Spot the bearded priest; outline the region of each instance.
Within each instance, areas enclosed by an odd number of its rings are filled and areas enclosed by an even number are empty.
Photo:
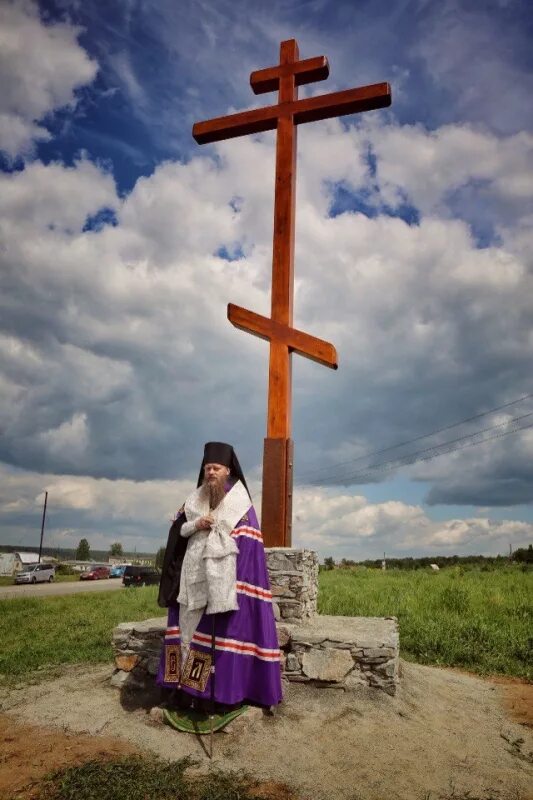
[[[210,441],[205,446],[197,487],[179,511],[170,529],[164,560],[158,599],[159,606],[168,607],[168,621],[157,682],[160,686],[180,690],[178,700],[186,700],[183,694],[202,700],[212,699],[226,707],[248,701],[266,707],[278,704],[282,699],[279,649],[262,537],[243,473],[232,445]],[[213,686],[212,666],[216,668]]]

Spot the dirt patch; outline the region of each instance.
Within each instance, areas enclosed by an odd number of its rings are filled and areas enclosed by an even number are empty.
[[[533,683],[517,677],[496,675],[489,675],[482,678],[484,680],[501,688],[502,702],[510,718],[522,725],[533,728]],[[458,667],[449,668],[439,667],[435,667],[438,669],[443,669],[471,677],[476,677],[473,673]]]
[[[18,723],[12,716],[0,713],[0,798],[12,800],[33,800],[37,797],[40,785],[44,777],[53,770],[82,764],[91,760],[105,761],[130,754],[139,753],[138,749],[131,746],[122,740],[107,737],[62,733],[56,729]],[[254,787],[250,794],[257,800],[299,800],[290,788],[280,783],[272,781],[265,781]]]
[[[522,725],[533,728],[533,684],[529,683],[525,683],[515,678],[495,677],[490,680],[500,687],[503,694],[503,702],[507,712],[513,720]]]
[[[533,731],[509,717],[508,703],[520,704],[520,695],[509,701],[509,692],[525,692],[529,698],[529,685],[496,683],[453,671],[403,663],[402,687],[394,699],[378,691],[359,690],[348,692],[330,689],[310,689],[300,685],[291,686],[277,712],[236,735],[222,732],[215,735],[215,764],[223,769],[245,769],[267,783],[295,785],[302,798],[337,800],[380,800],[384,797],[414,800],[469,796],[501,800],[524,800],[533,796]],[[34,741],[57,741],[64,752],[63,737],[72,743],[73,734],[84,734],[83,741],[92,741],[90,753],[110,750],[103,740],[173,760],[189,755],[208,766],[204,741],[154,724],[146,711],[109,686],[109,666],[69,669],[62,677],[33,686],[3,691],[0,707],[12,721],[24,724],[37,722],[48,730],[34,733]],[[26,758],[37,751],[26,743]],[[54,765],[51,750],[46,756],[50,768]]]
[[[10,715],[0,714],[0,798],[18,797],[22,800],[28,800],[34,797],[39,783],[46,774],[55,769],[82,763],[92,759],[107,759],[136,752],[136,748],[120,739],[63,733],[54,728],[47,728],[19,723]]]

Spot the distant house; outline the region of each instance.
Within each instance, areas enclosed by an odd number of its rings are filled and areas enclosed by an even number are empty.
[[[39,554],[30,552],[13,552],[9,553],[0,553],[0,576],[10,576],[23,569],[23,567],[29,564],[36,563],[39,561]]]
[[[106,562],[91,560],[87,561],[77,560],[63,560],[62,563],[67,566],[71,567],[74,571],[79,572],[85,572],[95,567],[102,566],[109,566]]]

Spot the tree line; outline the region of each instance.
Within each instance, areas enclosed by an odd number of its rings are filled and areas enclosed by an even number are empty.
[[[75,556],[76,560],[85,561],[91,560],[91,552],[89,543],[86,538],[81,539],[77,548]],[[110,545],[109,552],[109,556],[114,557],[125,557],[123,547],[120,542],[115,542]],[[155,557],[155,566],[161,568],[163,564],[165,550],[165,546],[159,548]]]
[[[456,555],[446,556],[385,558],[386,567],[392,569],[409,570],[427,568],[432,564],[436,564],[440,568],[458,565],[466,565],[495,568],[507,565],[511,562],[521,564],[533,564],[533,545],[530,544],[527,548],[518,548],[507,556],[502,555],[490,556],[474,555],[462,556]],[[329,555],[324,560],[323,568],[327,570],[338,568],[364,567],[377,569],[382,567],[383,559],[370,559],[359,561],[343,558],[337,562]]]

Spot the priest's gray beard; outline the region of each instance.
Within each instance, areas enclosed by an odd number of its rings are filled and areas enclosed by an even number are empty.
[[[225,489],[226,475],[215,481],[210,484],[205,478],[202,487],[202,493],[204,498],[208,497],[209,501],[210,509],[215,509],[225,497]]]

